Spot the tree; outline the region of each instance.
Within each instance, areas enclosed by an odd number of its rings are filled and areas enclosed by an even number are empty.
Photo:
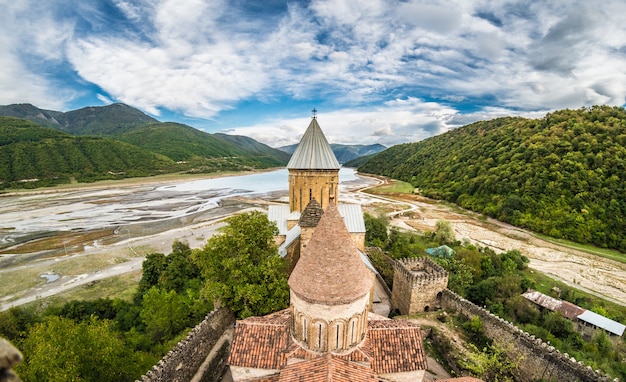
[[[146,326],[146,330],[154,341],[169,339],[186,327],[188,320],[186,305],[184,296],[180,296],[174,290],[164,291],[156,287],[152,287],[149,291],[144,294],[142,308],[140,316]]]
[[[442,244],[453,244],[456,240],[455,234],[449,221],[441,219],[436,222],[436,227],[433,235],[435,240]]]
[[[132,350],[127,348],[123,342],[112,329],[109,321],[93,317],[88,321],[77,323],[70,319],[51,316],[46,318],[44,322],[36,324],[29,330],[28,335],[22,346],[25,361],[16,367],[16,371],[24,380],[31,381],[111,381],[130,380],[136,378],[146,366],[142,364]]]
[[[255,315],[263,315],[287,307],[289,299],[289,290],[287,282],[286,260],[279,256],[273,238],[278,231],[274,223],[269,221],[266,215],[257,211],[249,213],[239,214],[228,219],[229,226],[224,227],[222,234],[211,237],[204,248],[194,253],[194,258],[200,269],[205,280],[205,293],[211,298],[219,300],[223,305],[233,310],[240,319]]]
[[[142,264],[142,277],[139,283],[137,294],[139,302],[141,301],[141,296],[152,287],[158,285],[159,279],[162,273],[167,268],[167,263],[165,255],[161,253],[149,253],[146,257]]]
[[[366,213],[364,216],[364,221],[366,229],[365,242],[371,246],[375,246],[383,248],[387,241],[388,237],[387,226],[387,222],[385,217],[379,217],[377,218],[371,215]]]
[[[495,345],[488,346],[481,351],[474,344],[469,344],[470,352],[466,354],[467,358],[459,362],[461,366],[480,378],[489,381],[514,381],[521,361],[521,356],[516,360],[511,360],[506,352],[501,348]]]
[[[172,246],[172,252],[166,258],[166,266],[162,271],[158,279],[159,285],[167,290],[174,290],[179,293],[183,292],[188,284],[199,276],[199,271],[196,265],[191,259],[191,250],[188,244],[175,240]]]

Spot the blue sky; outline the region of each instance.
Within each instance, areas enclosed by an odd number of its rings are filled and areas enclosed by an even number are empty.
[[[245,135],[275,147],[297,142],[308,125],[313,107],[318,108],[318,119],[330,143],[361,144],[380,143],[387,145],[417,141],[471,122],[508,115],[540,117],[553,110],[603,104],[623,106],[626,101],[626,3],[622,0],[487,1],[483,0],[432,1],[420,0],[324,0],[302,1],[253,0],[0,0],[0,104],[31,103],[41,108],[64,111],[121,101],[163,121],[178,121],[206,131]]]

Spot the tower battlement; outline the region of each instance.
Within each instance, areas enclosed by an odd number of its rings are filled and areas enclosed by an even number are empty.
[[[399,310],[403,314],[411,314],[440,308],[441,304],[441,294],[443,290],[447,288],[448,280],[448,273],[444,269],[429,258],[425,257],[418,258],[407,258],[397,260],[394,264],[394,276],[392,296],[392,307]]]

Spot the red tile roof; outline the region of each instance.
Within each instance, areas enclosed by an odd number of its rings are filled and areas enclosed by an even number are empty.
[[[334,356],[329,353],[328,355],[320,356],[311,360],[296,362],[286,366],[280,373],[279,382],[300,382],[304,380],[308,382],[378,382],[377,375],[369,367]]]
[[[291,291],[307,302],[328,305],[336,305],[350,303],[370,292],[373,281],[371,272],[366,268],[336,206],[332,203],[325,211],[313,233],[308,245],[303,251],[289,279],[289,284]]]
[[[286,311],[290,310],[285,310],[263,317],[253,317],[245,320],[237,321],[233,337],[230,354],[228,361],[229,364],[238,366],[268,369],[280,369],[286,363],[285,350],[291,341],[291,337],[289,333],[289,323],[280,323]],[[262,320],[267,317],[267,321]]]
[[[371,345],[373,358],[372,367],[378,374],[382,374],[423,370],[427,368],[426,356],[424,351],[420,328],[406,321],[400,320],[369,321],[368,335]]]
[[[253,317],[237,322],[228,363],[233,366],[281,370],[281,375],[289,369],[288,376],[298,372],[308,376],[319,367],[319,359],[332,355],[330,366],[348,364],[366,366],[374,375],[381,374],[426,370],[427,365],[419,326],[403,320],[377,319],[369,319],[367,336],[364,342],[350,353],[324,355],[306,350],[293,341],[290,331],[290,310],[288,309],[263,317]],[[337,370],[336,378],[340,378],[344,366]],[[343,379],[332,379],[337,382]],[[363,378],[370,378],[363,374]]]

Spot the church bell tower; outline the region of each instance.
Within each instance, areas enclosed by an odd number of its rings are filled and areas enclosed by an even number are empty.
[[[331,203],[336,204],[338,196],[338,176],[340,165],[336,158],[317,121],[316,110],[313,108],[313,117],[307,129],[287,166],[289,174],[289,196],[290,212],[302,212],[310,201],[314,199],[318,201],[322,209],[326,209]]]

